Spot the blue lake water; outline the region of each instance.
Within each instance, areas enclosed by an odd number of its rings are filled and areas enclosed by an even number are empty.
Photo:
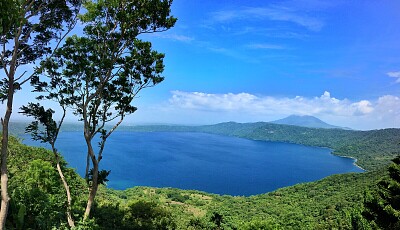
[[[332,155],[330,149],[276,142],[255,141],[246,139],[201,133],[159,132],[115,132],[108,139],[100,165],[102,169],[111,170],[109,178],[108,187],[119,189],[124,189],[135,186],[176,187],[176,188],[201,190],[212,193],[235,195],[251,195],[264,193],[283,187],[303,182],[314,181],[333,174],[364,171],[353,164],[354,160]],[[86,156],[86,149],[83,137],[81,132],[61,132],[56,146],[71,167],[76,168],[80,175],[84,175]],[[26,134],[24,144],[40,146],[41,144],[32,140]]]

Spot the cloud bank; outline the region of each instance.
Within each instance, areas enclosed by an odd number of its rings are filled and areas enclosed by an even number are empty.
[[[374,100],[364,100],[352,101],[348,99],[339,99],[332,96],[329,92],[325,91],[321,96],[309,98],[301,96],[288,97],[259,96],[248,93],[240,93],[214,94],[199,92],[194,92],[172,91],[172,95],[169,101],[170,105],[177,110],[181,110],[192,111],[192,114],[198,112],[204,115],[218,114],[227,118],[237,119],[240,121],[254,121],[254,119],[259,119],[265,121],[269,118],[273,119],[293,114],[304,115],[311,115],[323,118],[338,125],[344,125],[361,129],[396,127],[400,127],[400,97],[389,95],[382,96]]]
[[[210,94],[198,92],[191,92],[173,91],[170,103],[175,106],[182,108],[191,109],[217,111],[238,111],[250,113],[270,114],[283,113],[290,113],[308,115],[313,115],[330,114],[340,116],[360,116],[369,114],[374,111],[376,106],[367,100],[352,102],[346,99],[341,100],[331,97],[330,93],[326,91],[321,96],[312,98],[306,98],[301,96],[297,96],[292,98],[284,97],[281,98],[268,96],[257,96],[247,93],[231,94],[233,93],[223,94]],[[380,101],[392,101],[399,98],[387,96],[380,98]]]

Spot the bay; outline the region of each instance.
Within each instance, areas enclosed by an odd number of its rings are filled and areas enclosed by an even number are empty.
[[[171,132],[121,132],[114,132],[107,142],[100,165],[102,169],[111,170],[107,186],[116,189],[124,189],[135,186],[171,187],[183,189],[191,189],[205,191],[211,193],[246,196],[264,193],[299,183],[318,180],[333,174],[353,172],[363,172],[363,170],[354,165],[354,159],[333,156],[329,148],[321,148],[287,143],[256,141],[240,138],[201,133]],[[71,167],[76,168],[80,175],[84,175],[86,156],[86,146],[81,132],[61,132],[56,144],[57,148],[62,154]],[[31,140],[29,136],[25,134],[23,143],[30,145],[49,147]]]

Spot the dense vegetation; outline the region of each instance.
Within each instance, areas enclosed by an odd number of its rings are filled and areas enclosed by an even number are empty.
[[[9,145],[9,126],[14,104],[14,94],[30,81],[33,92],[37,93],[34,98],[28,97],[22,102],[21,113],[34,118],[34,121],[25,129],[33,135],[33,139],[51,144],[57,170],[64,186],[67,198],[67,217],[69,227],[74,228],[75,224],[71,211],[71,197],[68,184],[59,161],[55,142],[68,110],[77,117],[83,127],[85,142],[87,146],[86,179],[89,194],[83,220],[87,224],[99,185],[106,181],[107,172],[98,170],[107,139],[122,122],[126,116],[135,112],[137,108],[133,105],[133,101],[141,90],[152,87],[163,81],[164,66],[163,61],[165,55],[153,49],[151,42],[142,40],[140,35],[166,31],[174,26],[177,19],[171,15],[172,0],[146,0],[142,1],[120,0],[67,0],[63,1],[29,0],[25,1],[3,0],[0,3],[0,43],[2,47],[0,58],[0,101],[6,104],[4,116],[1,117],[1,156],[0,167],[1,175],[0,230],[4,230],[10,206],[9,177],[8,161]],[[37,163],[32,170],[37,171],[51,166]],[[79,20],[80,27],[75,35],[68,36]],[[51,108],[45,108],[42,100],[55,102]],[[58,110],[54,107],[58,107],[59,121],[54,120],[53,115]],[[92,143],[94,136],[100,136],[100,143]],[[22,215],[26,210],[25,206],[20,207],[18,213]],[[111,122],[113,125],[109,130],[104,127]],[[93,146],[99,144],[98,152]]]
[[[337,129],[310,128],[287,125],[282,125],[263,122],[253,123],[239,123],[229,122],[214,125],[200,126],[139,126],[125,127],[121,129],[146,132],[157,131],[167,131],[202,132],[233,136],[266,141],[279,141],[313,146],[326,147],[333,149],[333,154],[341,156],[346,156],[356,158],[358,165],[367,170],[374,170],[379,169],[390,163],[391,159],[395,158],[399,153],[399,145],[400,129],[388,129],[365,131],[358,131]]]
[[[367,219],[371,221],[373,228],[394,229],[400,229],[400,155],[394,159],[392,164],[388,167],[388,175],[383,178],[378,184],[378,190],[374,192],[368,191],[366,197],[365,205],[366,209],[363,214]]]
[[[59,228],[66,224],[65,206],[67,201],[61,181],[54,166],[55,158],[51,151],[41,148],[32,147],[20,144],[17,139],[11,137],[9,147],[9,165],[10,179],[9,190],[12,198],[7,221],[7,229],[50,229],[53,227]],[[65,167],[67,163],[63,160],[61,164],[66,177],[69,181],[74,201],[73,207],[76,213],[82,213],[84,200],[80,200],[82,194],[86,194],[85,187],[85,182],[74,170]]]
[[[0,81],[0,100],[6,103],[5,115],[1,119],[2,128],[1,159],[1,196],[0,229],[71,229],[302,229],[399,228],[399,160],[390,166],[388,175],[384,167],[397,153],[400,129],[391,129],[362,132],[358,131],[315,129],[265,123],[238,124],[232,122],[209,126],[186,127],[180,126],[128,127],[124,130],[205,132],[266,141],[280,141],[333,148],[334,154],[358,158],[359,165],[370,171],[362,174],[349,174],[332,176],[316,182],[297,185],[266,194],[249,197],[220,196],[197,191],[187,191],[170,188],[158,188],[138,187],[120,191],[107,189],[103,184],[108,174],[98,170],[106,140],[122,122],[125,116],[136,111],[132,101],[142,89],[156,85],[164,79],[162,75],[164,55],[153,50],[150,43],[139,39],[138,35],[169,30],[175,23],[176,19],[170,15],[171,0],[131,1],[114,0],[98,1],[82,1],[78,0],[52,1],[41,0],[21,1],[5,0],[0,3],[0,41],[3,46],[0,69],[5,71]],[[21,134],[20,126],[9,126],[14,102],[14,95],[26,82],[31,82],[35,92],[40,93],[35,99],[55,100],[65,113],[58,123],[51,118],[55,111],[30,102],[22,109],[24,114],[34,117],[35,121],[27,129],[33,133],[34,139],[52,143],[52,151],[23,145],[15,138],[9,136],[9,131]],[[80,128],[84,131],[88,157],[85,179],[81,178],[74,170],[66,167],[67,163],[59,156],[54,144],[68,107],[83,123]],[[64,39],[74,27],[79,17],[84,32]],[[92,141],[96,135],[100,135],[99,152],[93,152]],[[45,131],[39,130],[39,124],[45,127]],[[117,122],[111,126],[107,125],[111,121]]]
[[[374,171],[360,174],[355,173],[331,176],[316,182],[300,184],[275,191],[270,193],[247,197],[222,196],[198,191],[181,190],[172,188],[135,187],[123,191],[108,189],[103,186],[99,188],[98,199],[93,210],[91,222],[77,223],[77,229],[350,229],[367,223],[363,217],[365,192],[373,194],[379,191],[376,185],[381,179],[387,175],[386,168]],[[65,210],[66,200],[61,182],[54,167],[54,155],[47,149],[25,146],[12,137],[10,145],[10,190],[13,198],[7,225],[9,229],[37,229],[66,228]],[[82,218],[84,211],[87,193],[86,182],[71,169],[65,167],[66,163],[62,162],[63,169],[69,181],[73,195],[73,212],[77,220]]]

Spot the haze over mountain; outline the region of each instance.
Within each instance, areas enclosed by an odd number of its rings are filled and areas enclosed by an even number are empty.
[[[327,123],[323,121],[316,117],[312,116],[302,115],[304,116],[298,115],[290,115],[288,117],[274,121],[271,121],[271,123],[277,124],[292,125],[304,127],[313,128],[317,128],[336,129],[350,129],[345,127],[335,126]]]

